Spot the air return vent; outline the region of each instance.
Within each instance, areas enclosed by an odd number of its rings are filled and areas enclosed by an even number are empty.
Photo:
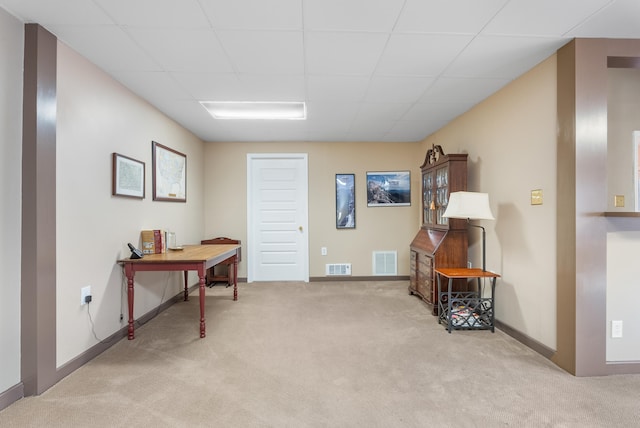
[[[351,263],[339,263],[337,264],[326,264],[326,275],[329,276],[347,275],[351,275]]]
[[[374,251],[372,263],[373,263],[373,275],[386,275],[393,276],[397,275],[397,251]]]

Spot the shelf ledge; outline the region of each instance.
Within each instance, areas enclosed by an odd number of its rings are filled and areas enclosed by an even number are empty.
[[[616,211],[612,212],[604,212],[604,216],[607,217],[635,217],[640,218],[640,212],[625,212],[621,211],[617,212]]]

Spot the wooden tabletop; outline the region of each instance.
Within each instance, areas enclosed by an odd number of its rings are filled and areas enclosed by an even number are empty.
[[[217,244],[213,245],[184,245],[181,250],[172,250],[168,249],[166,253],[160,254],[146,254],[140,259],[134,259],[128,258],[118,261],[121,263],[134,263],[139,264],[152,263],[170,263],[174,262],[178,263],[187,262],[203,262],[217,257],[237,249],[240,245],[230,244]]]
[[[445,277],[450,278],[497,278],[501,275],[488,271],[484,271],[480,268],[436,268],[435,271]]]

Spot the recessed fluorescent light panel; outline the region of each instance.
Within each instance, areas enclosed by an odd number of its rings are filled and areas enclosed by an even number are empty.
[[[306,106],[304,102],[219,102],[213,101],[205,102],[200,102],[215,119],[257,120],[306,120]]]

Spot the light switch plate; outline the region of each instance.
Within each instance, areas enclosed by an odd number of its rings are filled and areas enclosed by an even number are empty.
[[[621,320],[612,320],[611,323],[611,337],[614,338],[622,338],[623,336],[623,321]]]
[[[624,207],[625,205],[625,200],[624,195],[615,195],[614,204],[615,207]]]
[[[531,205],[542,205],[543,201],[543,193],[541,189],[531,190]]]

